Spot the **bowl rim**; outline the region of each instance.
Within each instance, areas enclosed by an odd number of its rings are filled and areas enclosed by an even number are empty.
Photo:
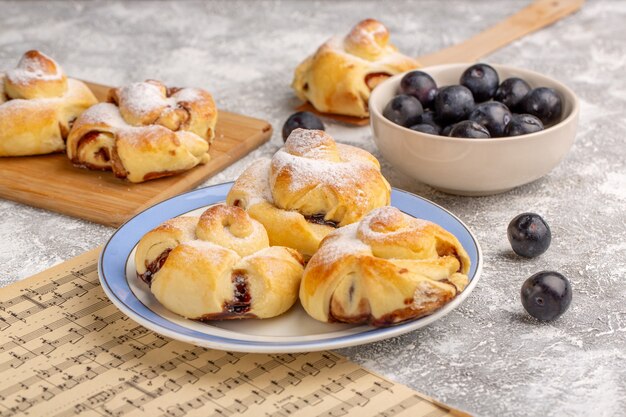
[[[560,81],[549,76],[535,71],[524,68],[492,63],[486,63],[498,71],[500,69],[519,71],[526,73],[532,76],[537,76],[549,79],[553,83],[561,90],[565,92],[573,98],[572,108],[570,113],[566,118],[544,130],[527,134],[510,137],[502,137],[479,139],[470,139],[472,143],[482,143],[505,142],[515,141],[535,138],[548,133],[571,122],[578,117],[580,104],[579,99],[572,89]],[[373,105],[373,101],[377,94],[382,94],[380,87],[388,83],[392,83],[396,80],[401,78],[408,73],[414,71],[422,71],[426,73],[430,70],[443,70],[449,68],[463,67],[466,68],[477,63],[459,63],[443,64],[411,69],[388,78],[380,84],[371,92],[368,104],[371,115],[371,123],[373,124],[375,118],[393,128],[398,128],[418,137],[422,136],[447,142],[462,142],[467,144],[469,138],[461,138],[437,135],[416,131],[394,123],[383,116],[382,111]]]

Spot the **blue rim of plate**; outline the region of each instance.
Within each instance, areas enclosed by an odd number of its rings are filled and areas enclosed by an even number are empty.
[[[194,344],[225,350],[266,353],[314,351],[333,349],[373,342],[397,336],[425,326],[446,315],[460,304],[469,294],[477,284],[482,268],[482,254],[478,241],[468,227],[452,213],[437,204],[411,193],[393,188],[391,198],[391,205],[410,215],[428,220],[438,224],[456,236],[470,256],[472,264],[468,275],[470,282],[464,291],[443,307],[431,315],[415,320],[384,328],[365,327],[367,331],[331,338],[294,342],[251,341],[208,334],[179,325],[153,312],[134,295],[127,280],[126,266],[129,256],[142,236],[166,220],[203,207],[223,202],[233,183],[228,182],[187,192],[163,201],[139,213],[126,222],[115,231],[102,250],[98,264],[98,271],[101,284],[108,298],[121,310],[136,322],[156,332],[169,337]]]

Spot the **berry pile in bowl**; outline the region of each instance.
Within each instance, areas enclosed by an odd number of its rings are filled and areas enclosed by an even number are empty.
[[[369,103],[371,115],[370,121],[375,141],[383,156],[397,168],[415,179],[447,192],[464,195],[486,195],[500,193],[533,181],[547,174],[563,159],[575,139],[579,109],[578,99],[572,91],[559,81],[532,71],[502,65],[470,64],[450,64],[423,68],[394,76],[379,85],[372,93]]]

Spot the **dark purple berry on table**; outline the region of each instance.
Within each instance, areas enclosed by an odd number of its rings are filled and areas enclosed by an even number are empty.
[[[286,141],[291,132],[297,128],[319,130],[325,130],[325,127],[321,120],[314,114],[310,112],[302,111],[304,112],[297,112],[291,115],[286,121],[283,126],[282,131],[282,136],[284,141]]]
[[[534,213],[522,213],[515,217],[509,224],[507,230],[508,239],[514,252],[519,255],[524,257],[531,258],[541,255],[549,248],[551,241],[551,232],[549,226],[542,217]]]
[[[559,121],[562,113],[562,100],[558,92],[552,88],[541,87],[531,90],[520,103],[520,112],[530,114],[539,118],[545,126],[549,126]]]
[[[505,132],[505,136],[517,136],[536,132],[540,131],[544,129],[543,123],[537,117],[527,114],[514,114],[506,127]]]
[[[471,66],[464,71],[460,79],[460,84],[468,88],[472,93],[476,102],[482,102],[491,99],[497,91],[499,83],[499,78],[495,69],[487,64],[480,63]]]
[[[521,289],[521,302],[527,312],[532,316],[539,320],[546,321],[550,321],[555,319],[562,315],[568,308],[572,299],[572,290],[571,285],[568,279],[560,273],[552,271],[541,271],[528,278],[524,283]]]
[[[417,98],[421,103],[424,108],[432,107],[433,101],[437,91],[437,85],[431,76],[421,71],[411,71],[402,78],[400,84],[399,93],[404,94],[411,95]]]
[[[499,102],[492,101],[478,104],[470,114],[468,119],[481,125],[489,131],[491,137],[500,137],[505,136],[505,129],[512,117],[512,115],[507,106]]]
[[[421,123],[410,127],[411,130],[413,130],[434,135],[439,135],[441,130],[435,125],[425,123]]]
[[[519,78],[513,77],[514,78],[509,78],[503,81],[498,88],[493,99],[504,104],[511,110],[514,111],[522,100],[531,90],[530,85],[525,81]]]
[[[467,118],[468,114],[473,110],[475,103],[471,91],[464,86],[456,85],[440,88],[435,98],[434,106],[437,120],[444,124],[451,124]]]
[[[450,137],[469,138],[481,139],[490,138],[489,132],[486,128],[479,124],[472,121],[466,120],[458,123],[453,126],[449,134]]]
[[[450,124],[452,125],[445,126],[441,131],[441,136],[449,136],[451,131],[454,126],[454,124]]]
[[[420,117],[423,112],[423,108],[419,100],[412,96],[403,94],[394,97],[385,107],[383,113],[384,117],[395,123],[405,127],[408,127],[416,124],[420,122]]]

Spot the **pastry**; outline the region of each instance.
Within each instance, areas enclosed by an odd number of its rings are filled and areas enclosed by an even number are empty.
[[[383,24],[373,19],[366,19],[357,24],[345,38],[334,37],[326,42],[311,56],[307,58],[296,68],[292,87],[299,98],[310,102],[318,111],[358,117],[369,117],[368,102],[371,90],[389,76],[418,67],[418,62],[411,58],[400,53],[389,41],[389,32]]]
[[[96,98],[85,84],[77,80],[67,78],[60,66],[51,58],[38,51],[31,50],[23,55],[16,68],[0,74],[0,156],[16,156],[37,155],[63,151],[65,147],[65,142],[72,122],[86,109],[97,102]]]
[[[372,209],[390,204],[390,186],[381,173],[379,164],[375,157],[366,151],[349,145],[337,144],[330,135],[320,130],[295,129],[288,138],[284,146],[270,159],[262,159],[255,162],[242,173],[233,186],[227,197],[227,204],[245,208],[251,216],[263,224],[267,230],[271,244],[295,248],[306,256],[311,256],[317,249],[320,241],[329,233],[339,227],[358,221]]]
[[[451,300],[467,286],[470,260],[465,250],[453,235],[434,223],[412,217],[395,208],[388,206],[374,210],[359,223],[340,228],[327,236],[322,242],[318,251],[309,261],[304,273],[300,290],[300,300],[307,313],[315,319],[326,322],[367,323],[376,326],[387,326],[414,319],[433,313]]]
[[[160,82],[152,80],[110,90],[108,103],[100,103],[90,108],[77,119],[68,137],[67,155],[75,165],[96,170],[112,170],[115,175],[135,183],[176,174],[190,169],[209,160],[209,146],[214,138],[217,112],[212,96],[202,89],[188,88],[168,88]]]
[[[260,223],[252,219],[241,208],[218,205],[209,208],[199,217],[178,217],[165,222],[142,237],[137,247],[135,258],[137,275],[147,283],[157,300],[169,310],[184,317],[199,320],[257,318],[268,318],[282,314],[296,302],[303,269],[303,259],[297,251],[287,248],[269,245],[267,233]]]

